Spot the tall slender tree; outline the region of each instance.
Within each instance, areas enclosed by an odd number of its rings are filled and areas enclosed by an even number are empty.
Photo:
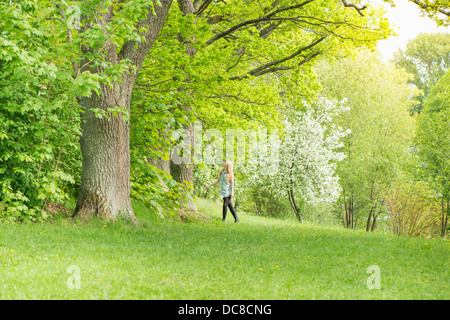
[[[401,170],[403,161],[408,158],[412,141],[415,123],[414,118],[409,115],[408,109],[414,102],[411,98],[415,91],[406,84],[410,77],[404,70],[400,70],[391,64],[383,64],[376,54],[368,52],[363,52],[355,59],[342,59],[333,65],[325,63],[317,67],[319,78],[324,87],[322,94],[326,97],[333,98],[344,102],[351,110],[335,123],[346,129],[350,129],[351,133],[343,139],[343,151],[347,157],[338,164],[337,171],[343,191],[341,198],[343,225],[349,228],[355,228],[358,219],[366,219],[366,230],[370,231],[375,228],[376,219],[383,206],[383,192],[396,178]]]

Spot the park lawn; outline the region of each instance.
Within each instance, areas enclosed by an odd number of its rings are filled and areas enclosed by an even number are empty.
[[[210,216],[210,220],[166,221],[153,216],[141,203],[134,203],[135,212],[142,225],[136,226],[125,221],[105,222],[94,219],[87,224],[60,218],[51,223],[31,224],[0,224],[0,299],[259,299],[449,299],[450,242],[446,240],[400,237],[387,234],[345,230],[341,227],[328,227],[288,220],[271,219],[238,212],[241,223],[235,225],[230,214],[225,223],[221,223],[221,204],[201,199],[197,202],[198,208]],[[380,289],[368,289],[368,278],[373,275],[366,270],[375,264],[380,270]],[[79,282],[75,281],[73,270],[79,270]],[[79,289],[73,287],[79,284]]]

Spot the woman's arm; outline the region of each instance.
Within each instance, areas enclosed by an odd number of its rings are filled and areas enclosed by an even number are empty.
[[[221,173],[222,171],[219,173],[219,175],[216,181],[215,181],[211,184],[205,187],[205,190],[214,185],[218,183],[220,180]]]
[[[234,176],[232,173],[231,180],[231,199],[234,195]]]

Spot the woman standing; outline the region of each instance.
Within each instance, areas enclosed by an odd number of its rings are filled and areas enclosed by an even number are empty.
[[[205,190],[212,186],[216,184],[220,181],[220,196],[223,200],[223,217],[222,222],[225,222],[227,212],[227,208],[229,208],[235,220],[235,223],[240,222],[237,217],[236,212],[231,202],[231,199],[234,195],[234,182],[233,169],[233,165],[231,161],[227,160],[227,161],[223,163],[223,168],[220,172],[218,177],[216,181],[209,185],[205,187]]]

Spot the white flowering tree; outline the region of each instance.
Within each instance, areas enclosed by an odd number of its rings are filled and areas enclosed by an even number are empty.
[[[301,113],[295,113],[293,117],[284,121],[284,133],[278,142],[263,139],[258,142],[258,152],[254,152],[256,161],[247,161],[243,169],[246,173],[248,185],[266,190],[275,196],[280,197],[287,196],[294,212],[299,221],[303,221],[296,199],[305,202],[315,205],[321,203],[330,203],[336,201],[340,195],[340,186],[338,182],[338,178],[335,174],[336,164],[345,158],[344,154],[335,150],[342,147],[340,139],[350,132],[333,125],[332,120],[336,115],[346,110],[340,103],[324,100],[320,100],[316,109]],[[274,148],[279,150],[278,157],[266,157],[264,152],[271,148],[273,153]]]

